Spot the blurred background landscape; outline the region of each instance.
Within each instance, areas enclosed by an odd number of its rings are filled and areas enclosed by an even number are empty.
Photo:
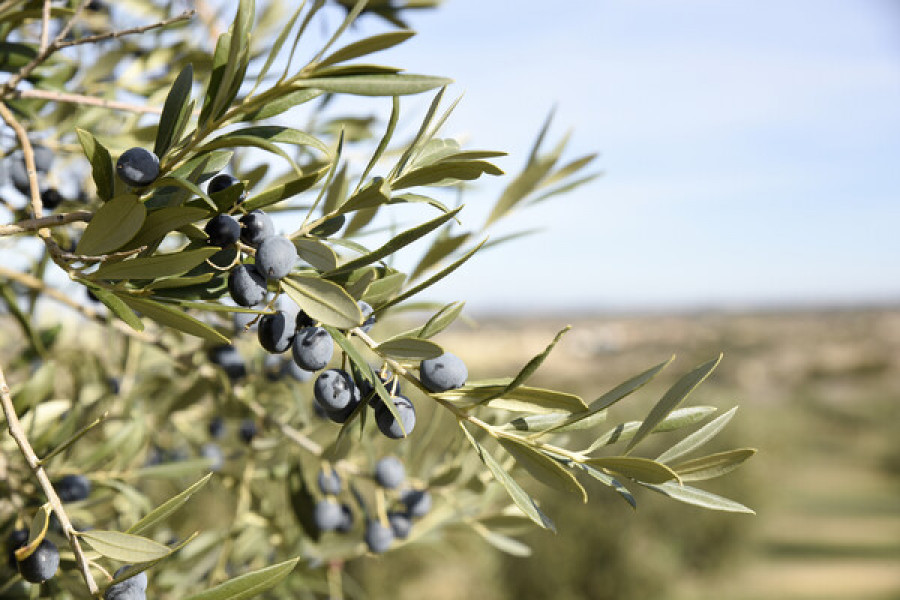
[[[755,508],[757,516],[718,514],[672,503],[652,493],[639,494],[637,514],[607,489],[590,489],[592,502],[582,507],[539,486],[535,491],[558,522],[559,536],[538,532],[526,537],[535,554],[527,559],[499,556],[477,539],[461,538],[451,556],[410,548],[391,561],[370,561],[354,572],[362,582],[397,591],[397,598],[712,599],[900,599],[900,280],[898,276],[900,200],[900,5],[889,0],[853,2],[612,2],[498,3],[453,0],[412,23],[420,32],[397,62],[417,72],[440,67],[466,95],[447,127],[477,146],[510,150],[504,169],[514,173],[527,157],[538,123],[556,105],[554,130],[559,137],[572,126],[571,155],[598,151],[602,177],[562,199],[523,211],[505,233],[538,227],[539,233],[489,251],[445,282],[434,296],[466,299],[478,325],[443,337],[440,342],[467,359],[475,375],[514,373],[566,323],[575,325],[535,380],[593,398],[674,353],[679,358],[657,381],[610,415],[611,424],[641,416],[680,373],[724,351],[723,362],[690,403],[742,408],[717,443],[760,448],[749,464],[710,488]],[[471,215],[487,210],[493,193],[490,182],[465,199]]]

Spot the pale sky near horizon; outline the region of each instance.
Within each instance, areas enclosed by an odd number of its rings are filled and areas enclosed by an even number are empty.
[[[553,105],[558,106],[550,142],[574,128],[569,158],[592,151],[602,153],[597,163],[604,176],[567,197],[521,213],[499,232],[541,227],[546,230],[478,256],[428,296],[437,299],[467,299],[472,310],[592,310],[896,303],[900,298],[900,193],[900,4],[889,1],[707,1],[485,2],[449,0],[438,11],[417,13],[410,19],[418,37],[377,57],[378,62],[455,78],[448,97],[466,93],[444,132],[467,137],[469,147],[509,150],[498,163],[510,174],[520,169],[540,124]],[[503,182],[487,182],[485,193],[468,198],[465,218],[479,225]],[[427,98],[406,102],[421,112]],[[381,29],[373,19],[362,30]]]

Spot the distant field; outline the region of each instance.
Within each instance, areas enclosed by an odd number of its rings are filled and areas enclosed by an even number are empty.
[[[582,318],[539,372],[538,381],[582,394],[589,400],[641,370],[674,354],[679,356],[665,377],[610,417],[614,421],[642,416],[674,377],[723,350],[725,361],[691,401],[727,408],[738,403],[742,408],[728,429],[728,444],[759,447],[759,455],[720,485],[710,487],[755,507],[757,517],[710,514],[642,493],[636,515],[612,499],[577,508],[544,488],[535,489],[556,516],[564,509],[558,537],[536,534],[527,539],[536,547],[533,558],[480,563],[472,568],[419,564],[418,579],[399,590],[401,599],[416,597],[402,590],[421,591],[445,580],[448,572],[466,572],[469,583],[440,598],[463,597],[482,581],[481,592],[498,597],[739,599],[768,598],[858,600],[900,598],[900,341],[900,310]],[[566,321],[560,318],[484,322],[441,335],[440,343],[465,357],[475,375],[511,374],[545,345]],[[584,528],[602,529],[595,540]],[[613,558],[614,550],[629,556]]]

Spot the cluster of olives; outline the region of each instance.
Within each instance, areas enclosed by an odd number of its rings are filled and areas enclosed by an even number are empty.
[[[424,517],[431,509],[432,499],[428,490],[412,488],[401,488],[406,479],[404,464],[395,455],[381,458],[376,464],[373,473],[373,478],[381,489],[396,494],[396,501],[384,516],[386,520],[376,515],[370,515],[366,519],[363,538],[369,551],[380,554],[386,552],[396,539],[407,539],[412,529],[413,519]],[[338,497],[343,490],[343,484],[340,474],[329,465],[319,471],[317,481],[319,489],[324,497],[316,503],[313,514],[314,521],[319,530],[325,532],[347,533],[352,531],[354,523],[353,512],[349,503],[339,501]]]
[[[8,539],[8,566],[19,573],[25,581],[38,584],[48,581],[56,575],[60,562],[60,555],[58,547],[51,539],[44,537],[31,554],[19,561],[15,552],[27,544],[29,537],[29,531],[23,528],[13,530]],[[54,486],[60,499],[64,503],[78,502],[88,498],[92,490],[92,485],[89,479],[82,475],[73,474],[64,476],[54,482]],[[146,600],[147,574],[142,572],[107,588],[104,594],[104,600]],[[55,515],[51,515],[51,529],[58,530],[59,525]],[[117,570],[114,577],[124,573],[131,565],[126,565]]]
[[[45,537],[34,551],[20,562],[15,555],[16,550],[26,545],[28,541],[29,533],[27,529],[16,529],[11,534],[8,542],[9,547],[8,566],[13,570],[17,570],[26,581],[33,583],[41,583],[50,579],[55,575],[58,569],[60,560],[59,550],[54,542]],[[92,485],[89,479],[82,475],[67,475],[54,482],[54,486],[61,501],[65,503],[77,502],[87,499],[91,492]],[[58,521],[51,514],[51,524],[55,523],[54,529],[58,529]]]

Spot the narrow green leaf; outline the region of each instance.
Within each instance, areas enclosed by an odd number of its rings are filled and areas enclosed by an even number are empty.
[[[266,60],[257,77],[254,89],[260,85],[280,52],[296,21],[306,5],[306,0],[300,2],[297,8],[287,22],[272,45]]]
[[[236,96],[239,89],[250,58],[249,50],[250,34],[255,15],[255,0],[240,0],[237,7],[233,24],[229,29],[228,57],[221,78],[220,84],[212,101],[210,116],[215,119],[222,115],[227,109]]]
[[[568,427],[583,419],[587,419],[601,413],[609,407],[642,387],[652,379],[674,360],[674,356],[668,360],[662,362],[617,386],[590,404],[588,411],[573,415],[566,422],[547,430],[550,432]]]
[[[581,496],[583,502],[587,502],[588,497],[586,491],[576,478],[574,474],[559,463],[521,440],[507,437],[499,437],[498,441],[502,447],[514,457],[518,463],[530,473],[537,480],[552,488]]]
[[[567,194],[576,189],[600,177],[602,173],[598,172],[568,182],[562,185],[558,186],[538,195],[528,201],[527,206],[533,206],[558,195]]]
[[[412,142],[408,145],[390,173],[388,180],[392,180],[402,174],[413,154],[424,142],[427,142],[426,133],[436,113],[447,87],[443,85],[433,99],[418,131]]]
[[[317,524],[314,517],[315,506],[317,499],[312,493],[304,478],[301,464],[299,460],[292,465],[287,477],[287,485],[291,508],[297,521],[306,535],[314,541],[318,542],[322,533]]]
[[[484,527],[475,527],[474,530],[486,541],[495,548],[510,555],[520,557],[526,557],[530,556],[532,552],[530,547],[517,539],[490,530]]]
[[[380,355],[402,360],[417,361],[440,357],[444,352],[442,348],[436,344],[427,340],[415,338],[395,338],[386,341],[378,345],[374,350]]]
[[[95,296],[114,314],[120,319],[137,331],[144,331],[144,325],[140,318],[117,296],[113,293],[107,290],[92,287],[91,289]]]
[[[318,63],[317,68],[336,64],[364,56],[387,49],[402,43],[415,35],[415,31],[407,30],[399,30],[375,35],[352,43],[336,51]]]
[[[604,410],[585,418],[572,421],[572,413],[552,413],[534,414],[516,418],[509,422],[506,427],[520,431],[533,432],[535,437],[551,433],[562,433],[589,429],[606,420],[607,414]]]
[[[717,409],[711,406],[696,406],[677,409],[671,413],[659,424],[654,428],[653,433],[658,433],[671,431],[697,423],[714,413]],[[629,421],[618,425],[599,438],[583,453],[588,454],[603,446],[632,439],[641,425],[641,421]],[[656,458],[660,462],[666,462]]]
[[[323,90],[309,89],[300,89],[281,95],[273,100],[253,109],[245,115],[247,120],[263,120],[281,114],[294,107],[310,101],[324,94]]]
[[[748,448],[741,448],[718,453],[687,461],[674,465],[673,469],[677,472],[683,481],[695,481],[712,479],[731,472],[756,453],[756,449]]]
[[[213,62],[205,96],[198,122],[200,127],[206,126],[210,120],[216,118],[217,115],[213,114],[214,102],[221,93],[226,93],[230,83],[223,80],[228,65],[232,39],[231,32],[225,32],[218,36],[213,56]]]
[[[203,208],[183,207],[167,207],[152,211],[148,213],[141,228],[127,245],[127,249],[136,248],[142,246],[155,244],[169,233],[187,225],[198,221],[209,215],[209,211]]]
[[[377,261],[396,252],[400,249],[423,237],[447,221],[455,217],[462,207],[460,207],[451,212],[437,217],[420,225],[400,233],[384,245],[368,254],[348,262],[325,275],[331,277],[343,273],[349,272]]]
[[[232,579],[203,592],[189,596],[186,600],[246,600],[274,587],[290,574],[300,559],[296,558],[291,560],[267,567]]]
[[[454,322],[461,313],[465,305],[465,302],[454,302],[444,306],[427,321],[420,331],[417,337],[424,338],[430,338],[444,330]]]
[[[345,284],[345,288],[350,295],[357,299],[362,299],[368,288],[378,277],[378,270],[374,267],[366,267],[357,271],[360,275],[355,278],[349,278],[347,283]]]
[[[49,504],[43,504],[36,512],[30,525],[27,543],[23,546],[16,549],[14,553],[17,560],[21,562],[25,560],[35,552],[45,538],[48,529],[51,510]]]
[[[177,127],[184,111],[188,104],[193,81],[193,66],[189,63],[181,71],[174,82],[166,98],[159,122],[154,148],[154,154],[162,159],[176,140]]]
[[[190,316],[178,309],[152,300],[130,296],[121,296],[121,298],[128,306],[164,326],[170,327],[215,343],[228,344],[229,340],[210,326]]]
[[[317,239],[302,238],[292,240],[296,248],[301,259],[307,262],[317,270],[323,272],[332,270],[336,268],[338,260],[336,254],[329,246]]]
[[[5,42],[0,42],[0,71],[7,72],[16,72],[29,63],[37,56],[37,49],[31,46],[19,43]]]
[[[262,125],[243,128],[229,132],[213,139],[200,148],[197,153],[225,147],[255,147],[270,150],[275,143],[281,143],[299,146],[306,146],[315,148],[327,156],[331,153],[327,145],[314,136],[289,127],[272,125]]]
[[[324,45],[323,44],[317,53],[309,63],[314,64],[321,60],[325,54],[340,37],[356,20],[368,4],[368,0],[357,0],[352,6],[348,6],[347,14],[341,23]]]
[[[555,525],[540,509],[532,498],[522,488],[502,467],[471,434],[460,421],[460,427],[468,440],[475,449],[483,463],[488,467],[494,477],[504,488],[518,507],[537,524],[556,533]]]
[[[722,357],[721,353],[717,358],[703,364],[684,376],[669,389],[650,412],[635,435],[626,447],[625,451],[626,455],[655,428],[673,410],[678,407],[695,388],[706,379],[719,363]]]
[[[244,208],[247,212],[257,209],[263,208],[299,194],[311,188],[327,171],[327,169],[321,169],[305,174],[289,181],[283,184],[277,185],[256,195],[249,198],[244,204]]]
[[[660,485],[648,484],[642,484],[648,488],[678,501],[708,509],[730,512],[756,514],[753,510],[737,502],[712,493],[707,491],[673,482],[668,482]]]
[[[323,186],[325,194],[322,206],[322,214],[326,215],[334,213],[338,208],[342,204],[346,201],[349,190],[349,184],[347,172],[347,163],[342,164],[338,170],[337,167],[339,162],[336,158],[332,163],[335,170],[334,176],[330,173]]]
[[[90,133],[76,127],[76,132],[83,150],[92,168],[92,177],[96,185],[99,198],[104,201],[109,201],[114,195],[114,171],[112,159],[108,150]]]
[[[735,414],[739,407],[735,406],[706,425],[692,434],[686,437],[658,456],[656,460],[660,462],[669,463],[695,450],[710,440],[716,435],[728,424]]]
[[[193,534],[171,547],[168,554],[159,559],[147,562],[140,563],[133,565],[115,577],[106,587],[106,589],[115,584],[119,583],[136,575],[152,568],[161,562],[171,557],[176,552],[183,548],[197,537],[198,533],[194,532]]]
[[[571,325],[568,325],[559,331],[549,345],[539,354],[531,359],[498,396],[499,397],[506,396],[525,383],[537,370],[550,354],[563,335],[571,329]]]
[[[553,390],[524,386],[520,386],[501,397],[497,396],[505,390],[506,385],[500,384],[480,384],[476,382],[472,382],[460,388],[437,394],[435,396],[463,407],[485,404],[506,410],[536,413],[548,413],[565,411],[570,413],[584,411],[586,406],[581,398],[573,394]]]
[[[577,463],[573,462],[573,467],[581,469],[600,482],[616,491],[633,509],[637,508],[636,500],[629,490],[619,481],[607,473],[601,470],[584,463]]]
[[[353,76],[312,78],[299,80],[294,85],[306,88],[314,88],[326,92],[365,96],[394,96],[413,95],[448,85],[453,81],[446,78],[413,74],[399,73],[397,74],[360,75]]]
[[[464,244],[469,240],[472,234],[468,232],[456,235],[450,235],[449,226],[442,230],[438,237],[434,239],[431,246],[410,274],[410,280],[414,280],[455,252]]]
[[[421,186],[432,186],[453,185],[460,181],[469,181],[477,179],[484,174],[488,174],[498,176],[503,174],[502,170],[489,162],[477,160],[462,160],[460,161],[443,161],[411,170],[392,182],[392,189],[402,189]]]
[[[658,484],[674,479],[678,480],[678,474],[667,466],[653,460],[644,458],[623,456],[621,457],[601,457],[588,459],[585,463],[593,467],[598,468],[631,478],[637,481]]]
[[[400,107],[399,98],[395,95],[392,99],[392,109],[385,132],[360,177],[357,189],[362,186],[362,184],[368,177],[375,165],[381,158],[386,150],[393,135],[399,118]]]
[[[182,274],[198,265],[217,252],[218,248],[211,247],[133,259],[114,263],[105,263],[91,275],[91,279],[117,280],[122,279],[152,279]]]
[[[293,275],[282,280],[284,290],[298,306],[314,319],[328,325],[340,328],[350,328],[360,325],[363,321],[361,312],[355,300],[340,286],[330,281],[316,277],[300,275]]]
[[[393,297],[403,286],[406,280],[406,274],[399,272],[394,272],[377,279],[368,286],[363,297],[370,305],[376,305]],[[403,336],[406,337],[420,337],[418,336]]]
[[[180,508],[192,495],[200,489],[208,482],[212,475],[211,473],[205,476],[185,490],[165,502],[146,515],[129,528],[125,533],[140,535],[166,519],[170,515]]]
[[[209,460],[204,458],[200,458],[159,464],[139,468],[129,473],[139,480],[152,478],[171,479],[178,479],[189,475],[196,476],[197,474],[209,471]]]
[[[562,166],[551,175],[541,182],[540,187],[548,187],[573,175],[588,165],[596,159],[598,155],[596,153],[592,153],[573,160]]]
[[[163,290],[188,287],[209,282],[214,276],[213,272],[204,274],[189,276],[182,276],[159,279],[147,285],[144,290]]]
[[[483,246],[487,239],[486,238],[461,257],[428,279],[405,291],[391,300],[379,305],[375,308],[376,312],[380,312],[409,298],[439,281],[454,271],[467,261]]]
[[[115,197],[99,208],[86,228],[76,248],[76,254],[96,256],[117,250],[134,237],[143,224],[146,214],[145,205],[138,200],[137,196],[130,194],[126,194]]]
[[[388,203],[391,198],[391,189],[389,183],[385,180],[379,177],[374,179],[366,186],[348,198],[338,209],[339,215],[361,210],[376,208]]]
[[[541,159],[518,174],[507,186],[494,206],[485,224],[485,228],[498,220],[510,211],[536,189],[540,182],[551,170],[555,161],[551,159]]]
[[[80,428],[65,440],[55,445],[53,449],[40,459],[42,465],[46,465],[52,458],[66,451],[76,442],[106,419],[108,411],[87,425]]]
[[[79,537],[84,540],[96,551],[106,557],[119,561],[131,563],[137,563],[150,561],[161,558],[170,553],[170,549],[166,546],[149,539],[135,535],[128,534],[115,531],[91,530],[77,533]]]
[[[201,189],[198,185],[186,178],[179,176],[173,174],[156,180],[149,186],[151,189],[158,188],[163,188],[172,186],[181,188],[187,191],[191,194],[197,196],[205,202],[214,213],[219,211],[219,208],[206,192]]]

